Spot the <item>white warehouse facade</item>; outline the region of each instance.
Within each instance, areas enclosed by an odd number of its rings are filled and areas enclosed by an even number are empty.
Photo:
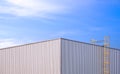
[[[77,41],[61,38],[57,39],[44,41],[28,44],[12,47],[0,49],[0,74],[104,74],[104,47],[87,43]],[[119,49],[109,48],[110,52],[110,74],[120,74],[120,51]]]

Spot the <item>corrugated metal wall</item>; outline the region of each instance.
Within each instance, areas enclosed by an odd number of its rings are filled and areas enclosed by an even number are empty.
[[[103,52],[104,48],[102,47],[93,45],[82,43],[75,41],[64,39],[62,39],[62,63],[61,61],[62,65],[62,74],[103,74],[103,69],[104,63],[103,65],[104,58],[103,54],[104,50]],[[110,56],[111,60],[110,63],[111,65],[110,64],[111,68],[111,73],[109,74],[120,74],[120,52],[119,50],[111,49],[110,51],[111,55]]]
[[[2,49],[0,51],[0,74],[103,74],[103,69],[104,55],[103,57],[104,48],[102,47],[88,44],[70,40],[64,39],[58,39],[54,40],[47,41],[31,44],[20,46],[10,48]],[[115,49],[111,49],[110,52],[110,74],[120,74],[120,51]]]
[[[110,52],[111,56],[110,54],[111,59],[110,57],[111,61],[110,63],[111,63],[110,67],[111,65],[110,72],[111,70],[111,74],[120,74],[120,51],[113,49],[109,50],[112,52]]]
[[[60,61],[60,39],[56,40],[46,41],[44,42],[32,44],[21,46],[11,48],[1,49],[0,52],[0,74],[60,74],[60,66],[61,68]]]

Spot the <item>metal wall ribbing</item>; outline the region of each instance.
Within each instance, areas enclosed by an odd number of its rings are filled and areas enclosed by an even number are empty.
[[[120,74],[120,51],[113,49],[111,49],[110,52],[110,64],[111,62],[110,66],[112,66],[110,68],[111,74]]]
[[[47,41],[38,43],[37,43],[25,45],[16,47],[10,48],[1,49],[0,52],[0,74],[60,74],[60,39],[56,40]]]
[[[93,45],[85,43],[80,43],[82,42],[75,41],[64,39],[62,39],[62,74],[103,74],[104,72],[104,47]],[[120,51],[115,49],[110,49],[110,74],[120,74]]]
[[[0,49],[0,74],[103,74],[104,60],[104,49],[103,47],[89,44],[71,40],[60,38],[62,39],[58,39],[46,41],[35,43],[19,46],[8,48]],[[110,49],[110,74],[120,74],[120,50],[112,49]]]

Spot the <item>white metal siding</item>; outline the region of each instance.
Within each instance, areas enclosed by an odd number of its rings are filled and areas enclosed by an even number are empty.
[[[110,61],[111,65],[110,64],[111,68],[110,67],[111,74],[120,74],[120,51],[112,49],[111,48],[111,52],[110,55],[111,53],[110,57]]]
[[[104,58],[103,53],[104,48],[102,47],[88,44],[75,41],[64,39],[62,39],[62,74],[103,74],[104,70],[103,72],[104,66]],[[110,55],[111,61],[110,60],[111,69],[111,73],[109,74],[120,74],[120,52],[119,50],[111,49],[110,48],[111,53],[111,57]]]
[[[104,59],[103,52],[104,48],[102,47],[88,44],[70,40],[64,39],[59,39],[55,40],[46,41],[38,43],[37,43],[20,46],[10,48],[2,49],[0,51],[0,74],[103,74],[103,69],[104,63],[103,65]],[[119,50],[111,49],[110,52],[110,71],[111,73],[109,74],[120,74],[120,52]]]
[[[21,46],[10,48],[8,48],[0,50],[0,74],[60,74],[60,55],[61,57],[60,52],[60,39],[56,40],[46,41],[44,42],[38,43],[27,45]]]

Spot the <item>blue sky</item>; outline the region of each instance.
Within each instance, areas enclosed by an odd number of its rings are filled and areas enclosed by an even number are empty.
[[[59,38],[61,37],[70,39],[77,40],[84,42],[90,42],[90,39],[94,39],[101,40],[105,37],[103,36],[110,36],[111,43],[111,47],[120,49],[120,0],[0,0],[0,45],[1,47],[5,47],[14,45],[22,43],[34,42],[49,39]]]

